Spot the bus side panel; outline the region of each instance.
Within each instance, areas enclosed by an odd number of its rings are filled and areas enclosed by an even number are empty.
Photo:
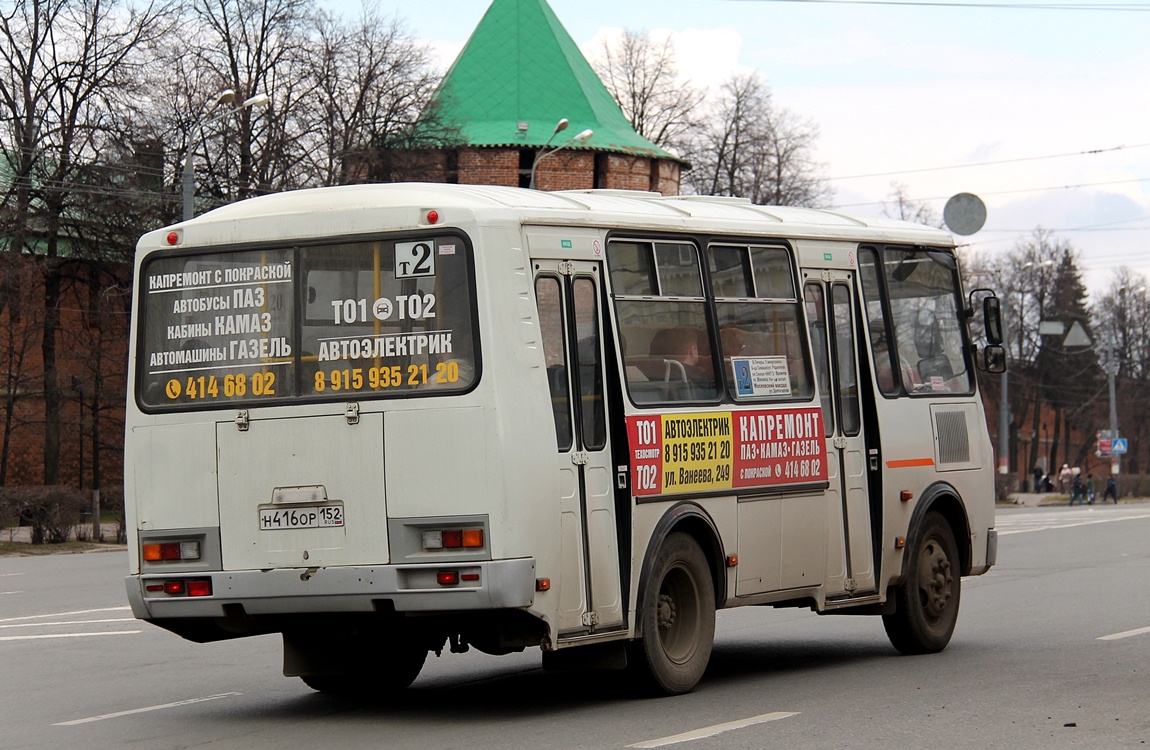
[[[495,507],[490,495],[488,476],[491,459],[483,409],[479,407],[463,408],[394,410],[385,413],[385,459],[389,514],[393,518],[458,515],[460,507],[467,507],[471,513],[490,513]]]
[[[738,535],[738,505],[734,496],[707,498],[670,499],[666,501],[641,503],[633,506],[631,577],[629,609],[632,623],[637,622],[639,605],[638,598],[639,585],[645,562],[658,552],[652,546],[652,537],[661,519],[671,510],[682,503],[694,505],[711,520],[719,534],[723,558],[737,553]],[[719,606],[735,606],[737,566],[717,571],[719,580],[725,581],[726,598]]]
[[[217,489],[215,428],[211,421],[130,427],[126,450],[126,472],[133,484],[126,493],[126,511],[132,573],[139,573],[139,558],[138,531],[219,527]]]

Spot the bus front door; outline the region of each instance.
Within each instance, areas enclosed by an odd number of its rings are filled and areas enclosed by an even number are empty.
[[[832,529],[841,529],[841,536],[832,530],[828,562],[827,599],[864,597],[876,593],[872,529],[879,520],[872,519],[868,488],[866,441],[862,428],[859,375],[859,357],[852,274],[822,271],[820,281],[808,279],[804,290],[827,431],[828,477],[830,485],[827,492],[834,500],[841,514],[841,524],[832,525]]]
[[[594,262],[538,261],[535,285],[557,440],[557,466],[560,488],[560,527],[559,634],[569,636],[622,627],[623,612],[609,435],[602,334],[601,285],[602,265]]]

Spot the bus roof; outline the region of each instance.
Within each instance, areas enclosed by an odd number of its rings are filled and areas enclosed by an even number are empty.
[[[626,227],[633,230],[768,235],[773,237],[896,242],[954,246],[954,239],[943,230],[892,219],[859,217],[833,211],[793,207],[760,206],[741,198],[702,196],[668,196],[638,191],[604,190],[544,192],[510,187],[424,183],[391,183],[307,189],[267,195],[223,206],[183,223],[146,234],[139,243],[141,251],[169,247],[166,237],[171,230],[182,230],[180,246],[193,246],[355,235],[407,229],[428,228],[427,212],[434,209],[438,214],[437,226],[461,226],[477,220],[535,225]]]

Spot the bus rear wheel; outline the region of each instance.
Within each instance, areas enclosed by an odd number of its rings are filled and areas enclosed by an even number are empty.
[[[428,649],[399,635],[385,631],[370,635],[343,635],[339,644],[316,650],[311,642],[302,647],[298,639],[293,639],[293,647],[298,659],[301,652],[305,654],[304,667],[295,672],[308,687],[321,692],[339,695],[379,696],[396,693],[411,685],[419,674],[426,660]]]
[[[337,695],[384,696],[403,690],[412,684],[419,674],[426,659],[427,651],[405,651],[401,653],[396,653],[385,663],[377,660],[368,670],[336,675],[305,675],[300,678],[306,685],[316,691]]]
[[[703,552],[693,538],[684,533],[673,533],[665,540],[658,553],[651,571],[640,615],[643,637],[633,650],[641,676],[648,687],[661,694],[680,694],[690,691],[700,680],[708,664],[712,649],[715,629],[715,595],[710,569]]]
[[[903,654],[922,654],[939,652],[949,644],[957,619],[960,600],[960,562],[953,533],[949,525],[939,513],[931,512],[926,515],[911,547],[905,579],[895,588],[896,612],[883,616],[883,623],[892,645]]]

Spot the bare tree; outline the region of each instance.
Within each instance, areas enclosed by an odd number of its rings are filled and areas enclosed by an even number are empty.
[[[405,149],[444,145],[429,126],[434,119],[428,105],[440,78],[432,66],[430,49],[415,42],[398,19],[385,20],[375,6],[368,6],[354,27],[322,11],[315,19],[315,43],[306,67],[316,93],[314,141],[316,147],[310,150],[310,170],[317,184],[333,185],[368,179],[381,161],[382,152],[401,147]],[[402,179],[403,175],[390,175],[394,179]],[[426,141],[415,138],[418,132]]]
[[[889,202],[883,205],[883,214],[888,217],[925,225],[941,228],[943,225],[934,209],[927,202],[913,199],[908,195],[908,187],[904,184],[896,182],[891,182],[891,193],[888,194]]]
[[[721,95],[692,142],[688,157],[694,167],[687,175],[687,187],[700,194],[748,197],[755,203],[817,207],[829,203],[830,191],[819,174],[819,166],[813,159],[813,150],[818,128],[787,111],[774,108],[771,93],[757,73],[733,76],[723,85]]]
[[[305,74],[311,47],[308,34],[313,6],[308,0],[196,0],[193,6],[194,69],[186,74],[210,88],[194,91],[193,117],[188,121],[188,147],[207,164],[199,181],[215,202],[228,202],[275,190],[291,189],[311,184],[311,175],[301,168],[307,157],[314,120],[314,85]],[[236,104],[261,93],[271,96],[270,107],[258,108],[211,107],[216,93],[227,88],[234,92]]]
[[[113,0],[17,0],[0,15],[0,54],[7,65],[0,79],[0,124],[11,147],[4,152],[14,177],[2,210],[9,218],[8,251],[29,252],[38,257],[42,277],[43,321],[40,340],[43,369],[44,426],[44,483],[55,484],[59,473],[61,390],[58,382],[57,341],[60,325],[60,304],[65,280],[61,272],[62,247],[74,252],[64,228],[65,218],[81,196],[91,191],[82,179],[82,166],[98,158],[115,112],[134,89],[139,69],[147,63],[142,51],[163,33],[168,9],[159,2],[138,8],[122,7]]]
[[[21,404],[29,393],[39,393],[38,374],[29,370],[28,359],[36,344],[41,325],[42,311],[39,287],[39,270],[33,260],[24,255],[10,252],[0,254],[0,287],[3,291],[3,305],[0,309],[0,365],[3,369],[3,423],[0,427],[0,485],[7,484],[9,473],[13,433],[28,423]]]
[[[691,116],[704,101],[704,94],[679,77],[673,40],[668,36],[661,43],[648,32],[626,30],[618,41],[605,40],[600,57],[593,62],[595,70],[618,104],[636,132],[661,147],[679,151],[682,147],[684,136],[693,125]]]
[[[1129,450],[1125,459],[1128,474],[1144,471],[1150,456],[1150,296],[1145,278],[1124,267],[1116,271],[1107,290],[1102,293],[1092,309],[1096,330],[1100,333],[1099,349],[1104,355],[1108,368],[1114,368],[1120,433],[1128,438]]]

